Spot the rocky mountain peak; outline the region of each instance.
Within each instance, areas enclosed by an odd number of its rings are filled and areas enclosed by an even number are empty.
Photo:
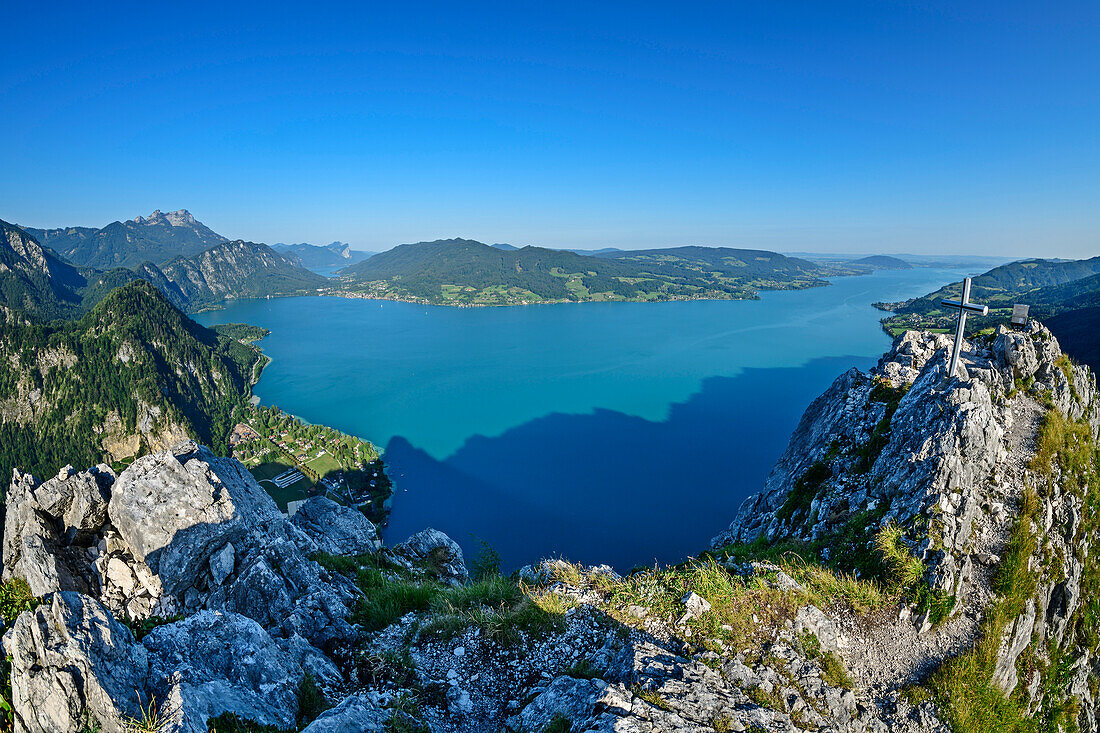
[[[187,226],[194,225],[198,223],[194,216],[190,212],[185,209],[181,209],[176,211],[167,213],[164,216],[171,225],[176,226]]]
[[[181,209],[176,211],[165,213],[158,209],[156,209],[147,217],[138,216],[131,220],[135,223],[148,226],[159,225],[168,225],[178,227],[187,227],[204,226],[187,209]]]

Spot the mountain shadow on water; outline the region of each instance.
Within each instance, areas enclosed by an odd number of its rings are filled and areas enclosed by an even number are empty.
[[[665,421],[653,421],[602,408],[588,414],[546,414],[494,437],[472,436],[453,455],[439,461],[398,435],[386,446],[386,458],[398,490],[385,539],[392,544],[428,525],[440,529],[460,542],[470,561],[485,540],[502,556],[505,571],[550,555],[590,564],[609,563],[622,572],[638,565],[677,562],[706,548],[709,539],[727,526],[744,498],[762,488],[765,477],[784,449],[806,405],[848,367],[870,368],[874,358],[849,356],[817,359],[797,368],[748,368],[737,376],[705,378],[700,391],[684,402],[673,404]]]

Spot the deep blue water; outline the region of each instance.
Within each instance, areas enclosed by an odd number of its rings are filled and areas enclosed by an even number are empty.
[[[195,317],[202,323],[248,322],[273,331],[260,345],[273,360],[255,389],[262,402],[382,445],[397,489],[386,538],[393,543],[428,525],[444,530],[472,553],[484,538],[501,554],[508,569],[552,554],[627,569],[637,564],[673,562],[704,549],[709,538],[728,525],[742,499],[759,489],[807,404],[847,367],[870,367],[890,344],[871,302],[919,296],[967,274],[964,270],[917,269],[838,279],[831,286],[802,291],[764,293],[762,301],[698,301],[651,304],[601,303],[462,309],[377,301],[311,297],[246,301]]]

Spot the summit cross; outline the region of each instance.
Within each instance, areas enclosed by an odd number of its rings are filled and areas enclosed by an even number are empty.
[[[972,313],[983,315],[988,314],[988,306],[975,304],[969,302],[971,286],[971,277],[964,278],[961,299],[957,301],[947,300],[941,300],[941,305],[950,308],[958,309],[958,322],[948,375],[949,379],[955,375],[959,360],[967,314]]]

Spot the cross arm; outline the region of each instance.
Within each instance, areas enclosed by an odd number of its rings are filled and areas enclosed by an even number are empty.
[[[971,303],[964,303],[960,301],[946,300],[941,300],[941,305],[977,314],[984,315],[988,315],[988,305],[979,305]]]

